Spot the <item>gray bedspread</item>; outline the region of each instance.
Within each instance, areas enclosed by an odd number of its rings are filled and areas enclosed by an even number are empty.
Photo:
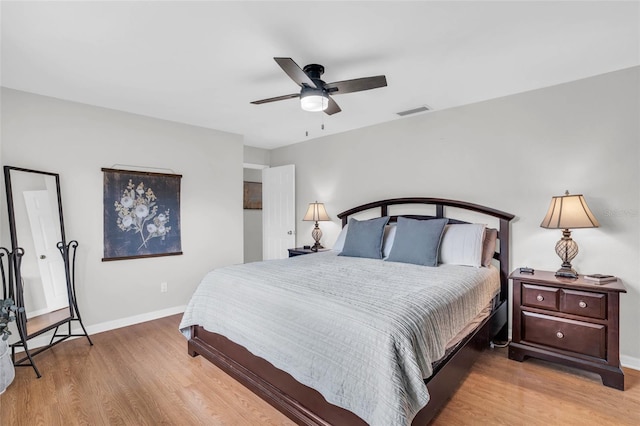
[[[290,374],[298,381],[319,391],[329,402],[353,412],[370,424],[384,426],[409,424],[415,415],[430,399],[423,379],[431,375],[431,363],[443,356],[446,343],[499,292],[499,275],[496,269],[443,265],[435,268],[370,259],[342,257],[331,251],[287,259],[236,265],[215,270],[206,275],[191,299],[179,327],[188,339],[190,325],[202,325],[206,330],[223,335]]]

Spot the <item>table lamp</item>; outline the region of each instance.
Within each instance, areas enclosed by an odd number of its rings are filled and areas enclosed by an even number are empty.
[[[571,233],[570,229],[581,228],[592,228],[599,227],[599,223],[588,207],[582,194],[574,195],[570,195],[567,190],[564,196],[553,196],[548,211],[540,226],[549,229],[562,229],[562,237],[557,243],[555,247],[556,253],[562,260],[562,266],[554,275],[564,277],[577,278],[578,274],[572,267],[571,262],[578,253],[578,245],[571,237]]]
[[[307,211],[302,221],[315,221],[315,226],[312,232],[312,236],[315,240],[315,244],[311,248],[312,251],[316,251],[324,247],[320,244],[320,240],[322,236],[322,232],[318,225],[318,221],[331,221],[327,213],[323,204],[324,203],[313,202],[315,203],[310,203]]]

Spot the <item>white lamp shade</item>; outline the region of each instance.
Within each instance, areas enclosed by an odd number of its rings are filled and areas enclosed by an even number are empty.
[[[329,221],[330,219],[323,204],[324,203],[320,203],[314,202],[316,203],[310,203],[307,211],[302,221]]]
[[[599,223],[587,205],[583,195],[570,195],[568,193],[563,196],[556,196],[552,197],[551,203],[548,211],[540,226],[544,228],[555,229],[593,228],[599,227]]]

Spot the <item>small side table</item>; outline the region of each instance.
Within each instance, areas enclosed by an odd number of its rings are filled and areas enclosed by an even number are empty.
[[[290,259],[292,257],[303,255],[311,254],[330,250],[331,249],[319,249],[318,251],[314,251],[309,248],[309,249],[301,247],[297,248],[292,248],[288,249]]]
[[[535,270],[535,274],[525,274],[516,270],[511,274],[513,294],[512,342],[509,346],[509,359],[522,361],[527,357],[539,358],[597,373],[601,376],[604,385],[624,391],[624,374],[620,367],[619,354],[619,294],[627,292],[620,280],[599,285],[585,279],[581,275],[576,279],[556,277],[553,272]]]

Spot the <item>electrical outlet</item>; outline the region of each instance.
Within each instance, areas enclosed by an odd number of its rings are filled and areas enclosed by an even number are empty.
[[[160,291],[163,293],[168,291],[168,286],[167,282],[161,282],[160,285]]]

